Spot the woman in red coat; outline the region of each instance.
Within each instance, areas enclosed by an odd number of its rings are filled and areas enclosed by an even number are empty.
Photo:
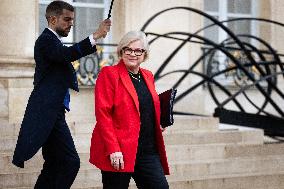
[[[104,189],[127,189],[132,176],[136,183],[138,189],[168,189],[169,187],[165,175],[169,174],[169,169],[166,154],[164,142],[160,125],[160,105],[159,98],[154,85],[154,78],[151,72],[145,69],[140,68],[140,64],[147,59],[149,52],[149,47],[148,42],[144,33],[139,31],[128,32],[121,40],[117,49],[118,57],[121,58],[117,65],[105,67],[101,70],[96,81],[95,92],[95,106],[96,124],[92,136],[90,154],[90,162],[101,170]]]

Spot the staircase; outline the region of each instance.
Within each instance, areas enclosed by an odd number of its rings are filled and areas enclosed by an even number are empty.
[[[170,167],[171,175],[167,177],[171,189],[284,189],[284,143],[273,143],[265,144],[264,141],[263,131],[256,129],[240,129],[236,128],[220,129],[218,120],[214,118],[194,117],[176,117],[174,126],[168,129],[164,132],[164,136]],[[19,128],[19,124],[10,124],[4,120],[0,124],[0,188],[7,189],[32,189],[37,177],[41,169],[43,161],[40,152],[25,164],[25,169],[17,168],[11,164],[12,154],[16,141]],[[81,168],[71,189],[102,189],[101,178],[100,171],[88,162],[91,133],[92,133],[94,122],[89,120],[89,122],[69,123],[71,130],[81,161]],[[132,179],[130,186],[131,189],[137,189]]]

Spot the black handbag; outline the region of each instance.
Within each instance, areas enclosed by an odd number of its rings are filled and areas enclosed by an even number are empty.
[[[160,109],[161,113],[160,118],[160,123],[163,128],[173,125],[174,121],[173,116],[173,105],[174,101],[177,91],[177,90],[172,88],[168,90],[163,92],[164,93],[159,94],[160,104]]]

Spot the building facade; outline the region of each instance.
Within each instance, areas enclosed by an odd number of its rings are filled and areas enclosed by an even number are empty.
[[[46,25],[44,17],[45,6],[51,1],[45,0],[0,0],[0,7],[0,103],[0,119],[9,120],[10,123],[17,123],[21,122],[28,98],[32,89],[32,85],[34,69],[33,50],[34,42]],[[189,7],[206,13],[220,20],[224,20],[248,17],[255,17],[268,19],[280,22],[283,21],[284,2],[279,0],[249,0],[245,1],[227,0],[158,0],[154,1],[146,0],[141,1],[135,0],[128,0],[120,1],[116,0],[114,4],[112,14],[112,23],[111,34],[104,40],[99,42],[117,44],[121,36],[128,31],[142,29],[150,18],[161,11],[175,7]],[[148,33],[165,34],[173,32],[193,33],[212,22],[196,12],[178,8],[162,13],[154,19],[143,30]],[[110,0],[67,0],[74,5],[76,18],[75,25],[69,36],[63,40],[67,43],[77,42],[85,37],[95,30],[98,23],[107,16]],[[238,35],[244,32],[264,39],[280,54],[284,51],[283,38],[283,28],[277,25],[261,22],[247,21],[237,23],[233,22],[223,24]],[[72,111],[66,117],[72,121],[94,120],[94,107],[93,86],[81,85],[81,93],[72,93],[71,107]],[[200,87],[175,105],[178,110],[201,114],[212,115],[215,105],[206,87]],[[150,59],[142,65],[155,73],[170,55],[182,42],[174,40],[159,39],[151,44]],[[170,63],[164,71],[187,69],[191,65],[203,54],[204,44],[192,43],[186,43],[172,59]],[[203,36],[219,44],[229,37],[221,28],[213,27],[201,32],[199,36]],[[157,90],[161,92],[174,84],[178,76],[173,74],[156,81]],[[200,80],[197,76],[189,76],[177,87],[180,93],[186,91],[189,87]],[[250,90],[249,95],[261,101],[263,97],[256,90]],[[277,76],[277,86],[283,90],[283,77]],[[283,99],[276,95],[272,96],[283,109]],[[205,69],[204,64],[200,64],[195,68],[201,72]],[[245,42],[260,45],[251,39],[244,39]],[[103,45],[104,50],[112,50],[114,49]],[[221,63],[224,59],[221,54],[218,59]],[[273,108],[268,107],[269,112],[275,113]],[[222,97],[222,93],[217,90],[216,94]],[[249,110],[254,111],[254,108],[247,105]],[[180,35],[171,34],[172,37],[180,37]],[[154,37],[148,34],[150,40]],[[241,97],[240,101],[246,102]]]

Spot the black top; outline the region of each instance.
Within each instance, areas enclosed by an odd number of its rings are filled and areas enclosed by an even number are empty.
[[[141,156],[144,154],[157,154],[155,135],[155,115],[154,106],[151,94],[140,72],[138,74],[134,74],[129,72],[129,75],[135,88],[136,92],[138,96],[139,103],[140,117],[140,123],[141,121],[140,130],[138,144],[138,149],[137,156]]]

